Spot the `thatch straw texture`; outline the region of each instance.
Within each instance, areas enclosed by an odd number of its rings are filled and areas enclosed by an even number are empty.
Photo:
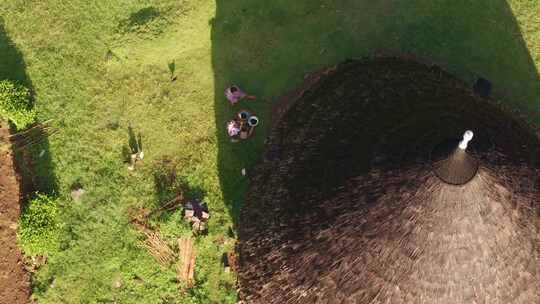
[[[345,63],[301,96],[273,130],[269,146],[280,146],[280,157],[260,164],[254,172],[239,224],[239,276],[240,298],[246,303],[333,303],[540,303],[540,172],[538,168],[540,141],[526,124],[492,102],[472,95],[468,86],[440,69],[401,59],[386,58]],[[479,170],[468,183],[458,186],[446,183],[436,176],[430,154],[438,144],[449,138],[459,137],[470,128],[476,134],[467,151],[479,161]]]

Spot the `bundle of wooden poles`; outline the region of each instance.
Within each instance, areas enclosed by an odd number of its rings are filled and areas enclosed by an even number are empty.
[[[36,123],[29,128],[25,130],[12,134],[9,138],[12,144],[13,150],[20,150],[38,144],[48,137],[58,132],[58,129],[53,127],[51,123],[53,121],[48,119],[48,121]]]

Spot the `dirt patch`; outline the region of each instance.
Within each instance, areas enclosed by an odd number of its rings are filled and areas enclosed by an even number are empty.
[[[9,132],[6,123],[0,122],[0,245],[0,303],[21,304],[29,302],[30,292],[30,288],[28,276],[24,268],[23,260],[21,252],[17,246],[17,221],[20,214],[20,199],[21,191],[15,170],[13,156],[9,147],[8,141]]]

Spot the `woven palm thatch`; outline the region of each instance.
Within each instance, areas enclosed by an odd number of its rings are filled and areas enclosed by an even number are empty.
[[[397,58],[379,58],[373,60],[353,61],[343,64],[300,97],[273,130],[269,145],[280,147],[281,157],[260,164],[254,172],[239,224],[239,277],[240,297],[246,303],[499,303],[540,303],[540,175],[539,166],[540,141],[528,125],[491,101],[473,95],[469,87],[439,68]],[[441,154],[433,153],[440,144],[459,137],[469,128],[476,134],[465,155],[478,161],[479,168],[464,185],[451,185],[437,176]]]

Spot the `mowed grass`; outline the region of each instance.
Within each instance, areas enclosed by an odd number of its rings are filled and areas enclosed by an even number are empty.
[[[24,55],[28,75],[35,90],[36,106],[42,119],[53,118],[61,133],[49,139],[49,147],[62,205],[63,235],[60,249],[50,254],[48,264],[40,270],[35,279],[34,295],[41,303],[235,303],[235,278],[220,268],[221,253],[232,249],[233,244],[226,233],[232,222],[223,204],[216,163],[217,149],[215,135],[213,81],[209,19],[213,18],[214,4],[210,1],[99,1],[50,1],[29,3],[25,1],[10,1],[2,4],[1,14],[10,37]],[[156,190],[154,173],[163,158],[176,165],[177,178],[186,183],[190,190],[209,203],[212,217],[209,236],[197,238],[198,253],[196,287],[184,296],[180,293],[174,266],[161,268],[139,243],[141,236],[129,225],[131,209],[141,207],[154,209],[170,196]],[[122,157],[122,147],[128,143],[127,127],[131,125],[142,137],[145,160],[134,172],[128,171]],[[180,212],[153,219],[152,226],[174,245],[177,237],[190,234],[190,230],[182,221]],[[80,202],[71,201],[69,188],[75,182],[81,182],[87,192]],[[177,80],[171,83],[168,64],[172,60],[176,61]],[[223,246],[215,242],[221,235],[228,241]],[[123,285],[119,288],[113,287],[118,280]]]
[[[27,75],[35,91],[36,107],[42,120],[53,118],[61,132],[48,140],[52,166],[37,163],[43,189],[54,188],[62,200],[62,247],[49,254],[49,262],[35,275],[34,296],[43,303],[236,303],[235,278],[221,269],[221,253],[232,249],[233,240],[226,232],[236,219],[248,180],[240,175],[241,168],[251,168],[260,156],[272,101],[285,91],[300,83],[304,74],[314,69],[353,57],[365,56],[378,49],[417,53],[445,64],[449,70],[471,82],[477,74],[488,78],[507,96],[506,101],[523,108],[539,110],[540,22],[540,2],[527,0],[443,1],[318,1],[178,0],[110,1],[57,0],[36,1],[8,0],[0,3],[0,11],[8,35],[23,55]],[[131,209],[141,207],[155,209],[171,194],[156,190],[154,174],[164,159],[174,164],[178,178],[189,185],[191,195],[198,195],[210,204],[211,218],[208,236],[197,237],[198,254],[195,289],[186,294],[180,294],[174,267],[160,267],[139,244],[141,237],[129,224]],[[224,123],[241,107],[250,108],[263,118],[262,126],[253,141],[232,145],[225,136]],[[142,136],[145,159],[134,172],[128,171],[122,159],[122,147],[128,143],[127,127],[131,125]],[[177,212],[152,219],[152,226],[172,243],[176,237],[191,233],[181,219],[181,213]],[[224,98],[223,89],[233,81],[259,96],[259,101],[231,109]],[[81,202],[71,201],[69,187],[78,180],[87,191]],[[168,65],[175,60],[177,80],[171,83]],[[55,178],[54,187],[47,187],[49,173],[52,167]]]

